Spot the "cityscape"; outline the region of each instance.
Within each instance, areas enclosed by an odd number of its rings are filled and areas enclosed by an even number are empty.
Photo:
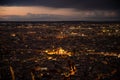
[[[39,22],[30,21],[20,22],[1,21],[0,24],[0,80],[120,80],[120,27],[120,23],[118,22],[101,22],[69,21],[47,21],[43,22],[37,21]]]

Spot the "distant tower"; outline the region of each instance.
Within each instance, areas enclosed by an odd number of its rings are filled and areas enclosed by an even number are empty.
[[[10,70],[12,78],[12,80],[15,80],[14,70],[13,70],[12,66],[10,66]]]
[[[32,80],[35,80],[35,77],[33,73],[31,71],[31,74]]]

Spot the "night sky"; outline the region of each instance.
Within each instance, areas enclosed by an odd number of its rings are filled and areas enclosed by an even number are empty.
[[[119,8],[120,3],[118,1],[120,0],[0,0],[0,21],[73,21],[77,20],[84,21],[116,21],[120,20],[120,6]]]

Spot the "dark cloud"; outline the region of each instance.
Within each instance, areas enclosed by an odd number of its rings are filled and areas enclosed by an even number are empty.
[[[82,10],[86,9],[90,10],[90,9],[94,10],[92,9],[96,10],[94,9],[105,10],[120,10],[119,3],[119,1],[117,0],[0,0],[0,5],[16,6],[44,6],[48,7],[63,8],[71,8],[80,9],[84,9]]]
[[[20,15],[14,16],[16,15],[10,16],[5,16],[0,18],[0,20],[27,20],[25,21],[30,20],[35,21],[39,20],[40,21],[44,21],[49,20],[47,21],[54,20],[52,21],[57,20],[120,20],[120,9],[119,4],[120,6],[119,0],[0,0],[0,6],[41,6],[55,8],[55,9],[60,8],[72,8],[74,12],[81,12],[77,15],[70,16],[56,15],[52,15],[48,13],[49,14],[30,14],[32,13],[25,15],[27,16],[18,16]],[[0,9],[0,12],[4,11],[4,9]]]

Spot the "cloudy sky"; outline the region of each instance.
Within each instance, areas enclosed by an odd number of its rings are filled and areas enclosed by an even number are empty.
[[[120,20],[120,9],[118,0],[0,0],[0,21],[64,21],[62,20],[67,21],[77,20],[84,21],[113,21]]]

